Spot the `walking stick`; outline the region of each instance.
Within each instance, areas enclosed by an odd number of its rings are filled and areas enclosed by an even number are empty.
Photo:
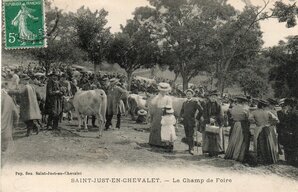
[[[224,134],[224,130],[222,126],[222,140],[223,144],[222,142],[223,146],[223,151],[225,154],[225,140],[224,136],[225,138]]]
[[[199,152],[198,147],[199,149],[198,144],[198,132],[197,134],[198,130],[197,131],[198,127],[196,123],[195,131],[196,143],[196,147],[197,151],[196,149],[198,155],[198,150]]]

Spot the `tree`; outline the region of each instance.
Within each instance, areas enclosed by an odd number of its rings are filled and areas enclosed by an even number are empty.
[[[159,50],[156,44],[152,38],[148,30],[140,25],[137,20],[131,19],[133,20],[128,20],[126,26],[121,26],[122,32],[115,34],[114,38],[110,45],[109,54],[107,58],[109,62],[118,64],[127,72],[128,90],[130,90],[131,85],[132,75],[134,71],[140,68],[150,68],[154,66],[157,62]]]
[[[237,81],[242,89],[245,95],[250,95],[254,97],[261,97],[267,93],[269,87],[268,86],[267,79],[257,74],[254,70],[249,68],[244,68],[246,69],[242,69],[237,72]]]
[[[268,5],[270,1],[265,1],[264,7],[256,7],[251,5],[247,5],[243,11],[237,14],[233,17],[230,17],[227,23],[217,28],[217,35],[216,40],[218,41],[218,45],[215,46],[216,50],[215,53],[218,53],[217,58],[216,69],[217,69],[215,74],[218,78],[218,88],[223,92],[226,85],[227,75],[230,75],[235,70],[245,67],[245,65],[239,65],[240,63],[244,64],[256,57],[258,53],[262,50],[261,47],[263,43],[261,37],[262,37],[262,33],[259,26],[259,21],[271,18],[278,18],[280,22],[287,22],[287,27],[292,27],[296,21],[297,11],[296,13],[297,8],[295,4],[290,5],[286,5],[280,1],[276,2],[273,9],[272,9],[270,14],[269,11],[264,11]],[[216,58],[216,54],[214,57]]]
[[[183,81],[183,88],[184,90],[188,88],[188,82],[201,71],[206,70],[214,61],[212,54],[213,50],[211,46],[215,32],[214,28],[228,17],[234,13],[234,9],[230,6],[226,4],[226,1],[213,0],[209,1],[197,0],[179,0],[175,1],[165,0],[150,0],[151,7],[141,7],[136,14],[138,19],[146,26],[150,29],[154,37],[158,40],[158,44],[162,51],[162,55],[159,65],[168,65],[170,70],[172,70],[176,73],[176,77],[181,74]]]
[[[62,14],[62,11],[55,7],[53,9],[48,1],[46,4],[46,22],[48,30],[46,37],[48,46],[46,48],[36,49],[31,49],[27,51],[33,58],[38,59],[39,65],[43,66],[46,70],[46,75],[50,71],[51,65],[56,62],[74,62],[79,60],[82,56],[81,52],[76,48],[71,40],[73,36],[74,29],[70,23],[71,20],[69,14]]]
[[[293,37],[288,37],[288,41],[285,43],[281,42],[278,46],[272,47],[266,54],[270,59],[274,66],[270,71],[270,79],[273,83],[273,87],[275,91],[275,96],[280,98],[283,97],[298,97],[298,64],[297,66],[298,60],[298,36],[291,36]]]
[[[109,43],[111,39],[110,28],[106,27],[107,22],[108,22],[106,18],[109,13],[103,9],[94,11],[96,12],[91,12],[89,8],[85,9],[83,5],[81,8],[77,10],[76,14],[74,14],[74,25],[77,35],[77,43],[79,47],[87,53],[89,60],[93,63],[95,73],[98,65],[102,63],[101,62],[105,60],[105,56],[107,55],[107,51],[109,46]]]

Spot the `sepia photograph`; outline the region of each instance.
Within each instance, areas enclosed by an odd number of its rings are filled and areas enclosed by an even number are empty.
[[[140,192],[165,191],[181,191],[250,192],[254,191],[293,192],[298,190],[298,1],[294,0],[2,0],[1,19],[2,24],[1,41],[1,192],[29,192],[136,191]]]

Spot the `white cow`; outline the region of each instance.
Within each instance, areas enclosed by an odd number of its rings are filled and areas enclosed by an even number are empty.
[[[94,115],[98,121],[99,129],[99,136],[102,136],[102,131],[106,120],[105,116],[106,116],[107,101],[107,97],[105,93],[102,89],[95,89],[97,90],[79,91],[77,92],[74,97],[72,102],[75,109],[75,112],[78,118],[79,122],[78,129],[81,129],[82,120],[83,118],[85,123],[84,128],[84,130],[87,131],[87,116],[91,116]]]

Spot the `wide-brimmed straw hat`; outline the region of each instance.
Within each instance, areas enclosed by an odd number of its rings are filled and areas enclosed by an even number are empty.
[[[212,90],[214,91],[210,91],[208,95],[209,96],[218,96],[219,94],[220,93],[216,90]]]
[[[172,107],[173,106],[167,105],[165,107],[165,112],[168,113],[174,113],[174,111]]]
[[[193,96],[195,93],[192,89],[187,89],[185,92],[186,95],[189,91]]]
[[[138,110],[137,114],[142,116],[147,115],[147,111],[143,109],[139,109],[141,110]]]
[[[278,101],[274,100],[276,99],[268,98],[267,100],[269,104],[274,105],[278,105]]]
[[[24,75],[23,75],[20,79],[24,81],[32,79],[27,75],[26,74]]]
[[[259,98],[258,103],[259,103],[265,106],[268,106],[269,104],[266,100],[260,99]]]
[[[242,101],[248,101],[248,98],[246,96],[242,95],[239,95],[235,96],[235,99]]]
[[[171,91],[171,86],[167,83],[159,83],[158,86],[158,90],[161,91]]]
[[[167,109],[165,110],[167,114],[173,114],[174,112],[175,111],[171,108],[172,109]]]
[[[286,98],[283,98],[279,100],[278,103],[279,105],[283,105],[285,102]]]
[[[57,72],[59,71],[53,71],[49,74],[47,75],[50,77],[55,76],[59,77],[61,75]]]
[[[119,79],[115,78],[111,78],[113,79],[110,79],[110,84],[115,84],[119,82]]]

